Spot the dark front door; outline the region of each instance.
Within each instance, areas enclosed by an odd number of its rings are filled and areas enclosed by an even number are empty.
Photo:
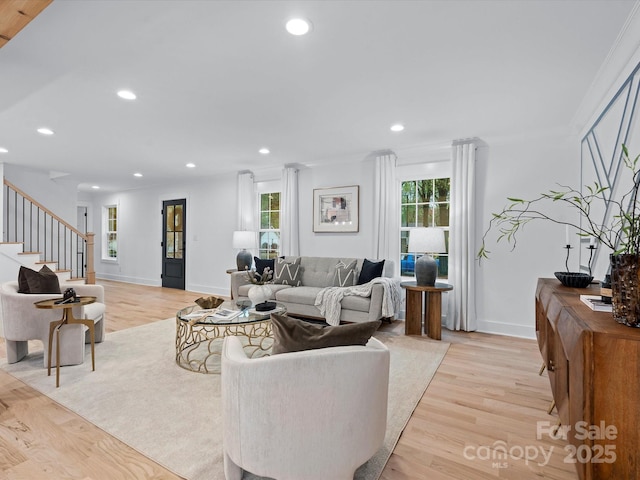
[[[162,265],[162,286],[170,288],[185,289],[185,240],[186,198],[177,200],[163,201],[163,233],[162,250],[163,254]]]

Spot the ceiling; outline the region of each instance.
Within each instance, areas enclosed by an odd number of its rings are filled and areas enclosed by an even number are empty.
[[[4,163],[65,173],[85,191],[95,184],[108,192],[248,169],[258,172],[292,163],[310,166],[364,158],[370,152],[389,148],[397,152],[449,144],[452,139],[476,136],[490,143],[523,136],[568,129],[574,114],[634,6],[634,0],[574,0],[312,1],[98,0],[84,1],[55,0],[0,50],[0,146],[10,151],[0,155]],[[285,32],[284,23],[294,15],[309,18],[314,27],[307,36],[295,37]],[[135,101],[120,100],[115,92],[126,87],[138,95]],[[46,137],[35,132],[43,125],[56,133]],[[406,129],[396,134],[388,128],[399,121]],[[271,149],[269,156],[257,153],[262,146]],[[185,168],[192,161],[197,168]]]

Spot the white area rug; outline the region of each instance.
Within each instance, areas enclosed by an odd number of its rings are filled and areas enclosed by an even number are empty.
[[[61,367],[60,388],[55,389],[55,375],[47,377],[41,353],[31,354],[22,361],[12,365],[2,364],[4,370],[176,473],[190,480],[223,480],[219,375],[192,373],[175,364],[175,319],[169,319],[109,334],[104,342],[96,345],[96,371],[92,373],[89,348],[83,365]],[[402,431],[448,349],[448,344],[423,338],[414,338],[381,333],[375,335],[389,347],[391,354],[388,423],[384,446],[374,457],[357,471],[355,478],[365,480],[378,479]]]

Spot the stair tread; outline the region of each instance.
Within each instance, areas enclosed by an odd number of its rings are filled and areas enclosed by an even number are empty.
[[[40,255],[42,253],[40,252],[32,252],[26,251],[28,252],[18,252],[18,255],[31,255],[36,254]]]

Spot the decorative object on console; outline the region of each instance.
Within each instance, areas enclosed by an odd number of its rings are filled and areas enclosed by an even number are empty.
[[[554,272],[555,277],[565,286],[577,288],[584,288],[588,287],[593,279],[593,275],[579,272],[569,272],[568,262],[570,251],[573,247],[568,243],[565,246],[567,253],[565,263],[566,272]],[[568,227],[567,228],[567,236],[566,243],[569,242],[569,238]],[[593,245],[590,245],[591,249],[593,253]],[[591,264],[589,261],[589,269]]]
[[[431,286],[435,285],[438,271],[438,264],[431,254],[446,253],[446,249],[444,232],[441,228],[433,227],[421,227],[410,230],[409,237],[408,251],[414,253],[424,253],[415,261],[415,274],[417,286]]]
[[[622,254],[618,255],[611,255],[610,259],[611,263],[611,276],[613,316],[617,322],[631,327],[640,327],[640,285],[638,276],[639,272],[640,255],[636,254]]]
[[[612,312],[612,304],[603,302],[600,296],[594,295],[580,295],[580,300],[592,310],[596,311],[607,312]]]
[[[239,249],[236,260],[238,271],[247,270],[251,268],[252,260],[252,254],[246,250],[255,248],[257,243],[256,238],[256,232],[250,231],[234,231],[233,236],[232,245],[234,249]]]
[[[606,304],[611,304],[612,302],[611,275],[607,274],[604,279],[601,283],[600,292],[601,297],[601,301]]]
[[[313,194],[313,232],[359,232],[359,186],[345,186],[339,187],[314,189]]]
[[[195,300],[195,302],[200,308],[205,309],[212,309],[217,307],[223,303],[224,299],[220,297],[214,296],[209,296],[205,297],[201,297]]]

